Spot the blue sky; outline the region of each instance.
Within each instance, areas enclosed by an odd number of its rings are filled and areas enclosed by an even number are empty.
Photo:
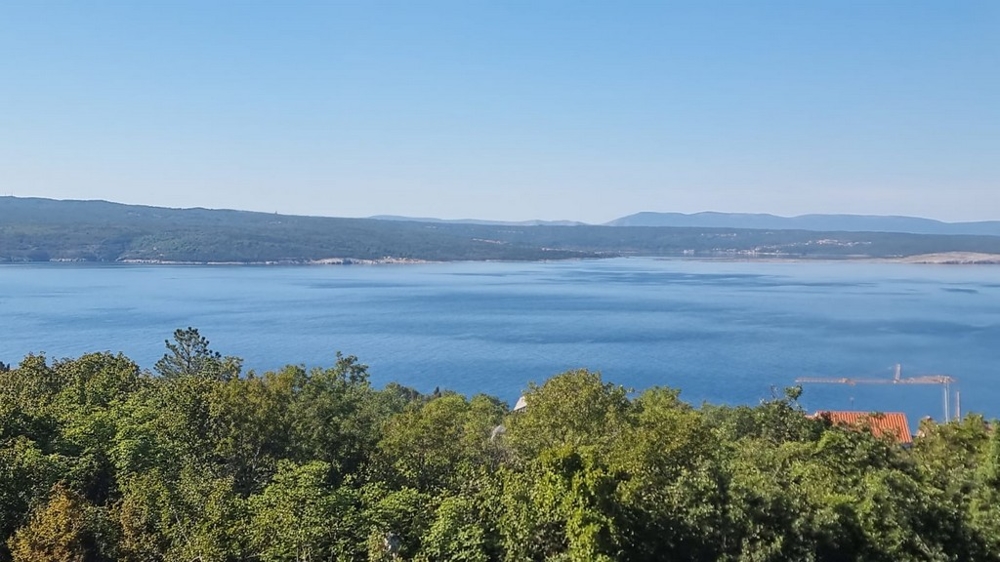
[[[68,1],[16,0],[0,3],[0,194],[89,199],[181,207],[196,206],[338,216],[386,214],[515,220],[535,218],[601,222],[638,211],[907,214],[950,220],[1000,219],[1000,2],[704,1],[695,2],[479,1],[432,2]]]

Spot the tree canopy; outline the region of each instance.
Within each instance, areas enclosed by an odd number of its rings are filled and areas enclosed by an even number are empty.
[[[625,389],[588,370],[568,371],[526,388],[526,409],[513,413],[502,400],[483,395],[468,397],[444,390],[428,395],[394,384],[375,389],[358,357],[337,354],[328,369],[291,365],[275,372],[242,372],[239,359],[221,356],[193,327],[176,331],[154,373],[143,370],[125,356],[99,352],[59,361],[32,354],[0,374],[0,561],[315,561],[328,560],[589,561],[610,560],[781,561],[1000,560],[1000,434],[995,423],[973,414],[947,424],[923,423],[911,449],[867,432],[807,417],[798,404],[799,388],[752,406],[690,405],[673,388]]]

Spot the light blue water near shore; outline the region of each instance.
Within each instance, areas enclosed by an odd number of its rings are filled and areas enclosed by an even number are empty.
[[[375,385],[394,380],[427,392],[439,387],[467,393],[486,392],[513,402],[526,384],[578,366],[601,371],[607,379],[639,390],[654,385],[679,386],[688,402],[755,403],[800,376],[891,377],[893,363],[902,362],[905,376],[943,372],[959,378],[963,409],[1000,417],[1000,268],[989,266],[937,266],[843,262],[774,263],[619,259],[544,263],[469,263],[375,266],[258,267],[224,266],[102,266],[65,264],[0,266],[0,360],[14,364],[29,352],[45,351],[49,357],[66,357],[99,350],[121,351],[148,368],[164,353],[163,342],[177,327],[196,326],[221,353],[243,357],[247,368],[263,371],[291,363],[330,366],[338,349],[367,363]],[[809,409],[832,408],[907,412],[911,418],[942,415],[941,387],[857,386],[808,386],[802,402]]]

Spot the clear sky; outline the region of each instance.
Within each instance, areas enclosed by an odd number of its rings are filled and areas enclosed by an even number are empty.
[[[952,220],[1000,219],[1000,2],[800,0],[653,2],[555,0],[346,2],[176,0],[102,1],[8,0],[0,4],[0,195],[93,199],[178,207],[195,206],[337,216],[401,215],[516,220],[535,218],[602,222],[638,211],[905,214]]]

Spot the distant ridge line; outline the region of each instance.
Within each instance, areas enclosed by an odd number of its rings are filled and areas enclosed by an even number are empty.
[[[427,217],[413,217],[394,215],[376,215],[374,216],[366,217],[373,220],[415,222],[481,225],[506,226],[588,226],[588,223],[568,220],[540,220],[508,221],[477,219],[446,219]]]
[[[957,222],[953,223],[919,217],[839,214],[810,214],[788,217],[766,214],[705,212],[689,214],[664,212],[641,212],[607,222],[606,226],[677,227],[758,229],[773,230],[801,230],[831,232],[892,232],[916,234],[959,235],[979,235],[1000,236],[1000,221]]]
[[[600,225],[570,220],[540,220],[508,221],[477,219],[447,219],[390,215],[377,215],[365,218],[342,217],[346,220],[367,220],[489,226],[583,226],[716,228],[762,230],[792,230],[826,232],[876,232],[918,234],[1000,236],[1000,220],[992,221],[948,222],[926,218],[896,215],[810,214],[787,217],[764,213],[729,213],[710,211],[687,214],[683,213],[644,211],[619,218]],[[83,205],[153,213],[176,211],[195,213],[229,213],[249,215],[266,215],[292,218],[331,219],[339,217],[317,215],[273,213],[235,209],[194,207],[168,207],[122,203],[97,199],[57,199],[0,195],[0,201],[41,204]]]

